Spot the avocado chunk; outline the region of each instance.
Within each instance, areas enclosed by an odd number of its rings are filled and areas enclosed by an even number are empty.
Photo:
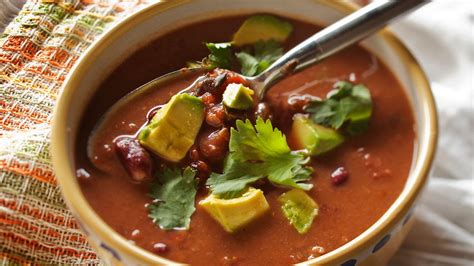
[[[306,233],[310,228],[314,219],[317,215],[319,210],[318,204],[309,196],[303,191],[299,189],[293,189],[281,195],[278,200],[281,204],[282,211],[285,216],[300,234]]]
[[[249,88],[244,86],[243,84],[232,83],[227,85],[226,89],[223,95],[223,104],[227,107],[232,109],[245,110],[250,109],[253,105],[253,100],[252,96],[255,92]]]
[[[261,41],[274,40],[278,42],[284,42],[292,32],[293,27],[290,23],[281,20],[276,17],[269,15],[255,15],[245,20],[233,37],[233,44],[240,46],[251,44]]]
[[[204,105],[201,99],[186,93],[182,93],[172,97],[170,101],[159,110],[154,116],[148,125],[143,128],[139,133],[138,138],[140,144],[147,148],[157,155],[171,162],[177,162],[184,158],[189,149],[194,143],[201,126],[204,119]]]
[[[315,123],[313,121],[301,114],[296,114],[293,119],[292,129],[290,134],[295,141],[299,149],[307,149],[312,156],[319,155],[333,149],[339,145],[344,141],[344,136],[343,136],[335,130]]]
[[[232,233],[243,227],[261,216],[269,210],[269,206],[263,194],[262,190],[253,188],[249,188],[248,191],[243,194],[239,197],[230,199],[221,199],[212,194],[199,202],[199,205],[203,207],[215,220],[221,224],[225,231]]]

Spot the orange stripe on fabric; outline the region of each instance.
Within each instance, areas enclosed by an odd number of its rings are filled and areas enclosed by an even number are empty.
[[[53,171],[40,168],[36,167],[31,168],[29,163],[23,163],[16,160],[0,160],[0,170],[3,170],[23,175],[27,175],[32,177],[40,181],[56,185],[56,180]]]
[[[11,115],[12,115],[17,118],[27,118],[32,121],[38,124],[40,124],[48,122],[48,118],[50,114],[47,112],[43,112],[31,111],[31,109],[26,106],[20,107],[19,105],[15,105],[13,106],[9,103],[0,100],[0,121],[1,119],[2,121],[6,114]]]
[[[36,234],[42,234],[47,235],[54,238],[61,238],[62,240],[68,240],[72,242],[79,242],[85,244],[87,243],[87,239],[85,237],[74,235],[70,235],[61,237],[61,233],[57,232],[57,231],[50,228],[44,228],[42,229],[23,220],[22,221],[14,219],[10,219],[6,217],[2,218],[0,214],[0,224],[4,223],[2,224],[14,225],[17,227],[22,227],[28,230],[32,231]]]
[[[8,261],[18,263],[16,264],[24,266],[31,265],[40,265],[38,264],[32,264],[29,259],[23,258],[19,256],[16,256],[12,254],[8,253],[0,253],[0,259],[7,259]]]
[[[0,215],[0,224],[4,224],[13,225],[25,228],[34,232],[35,233],[42,234],[57,238],[61,236],[61,234],[54,230],[50,228],[38,228],[38,227],[23,220],[22,221],[14,219],[10,219],[6,217],[2,218],[2,215]]]
[[[39,61],[46,62],[47,62],[55,66],[62,67],[66,66],[66,64],[71,55],[65,50],[58,47],[47,47],[43,49],[36,55],[35,59]]]
[[[59,226],[69,227],[70,228],[77,229],[78,227],[74,220],[70,219],[66,219],[62,216],[53,213],[47,212],[47,210],[42,209],[33,207],[23,202],[20,207],[16,200],[0,199],[0,205],[14,211],[42,220],[49,223],[55,224]]]
[[[80,251],[72,248],[62,247],[50,247],[42,244],[35,240],[28,239],[24,237],[11,232],[0,232],[0,236],[10,240],[15,243],[26,246],[35,248],[40,249],[44,251],[56,254],[72,256],[79,258],[87,259],[96,258],[96,254],[90,251]]]
[[[30,105],[32,104],[27,105],[23,103],[11,103],[1,100],[0,101],[0,107],[4,109],[8,109],[11,112],[16,112],[22,114],[27,114],[29,113],[34,114],[37,107],[35,106]],[[46,113],[40,113],[34,118],[46,118],[50,115]]]

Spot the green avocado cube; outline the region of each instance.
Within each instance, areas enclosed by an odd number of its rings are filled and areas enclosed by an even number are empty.
[[[313,222],[314,218],[318,215],[319,207],[317,203],[308,195],[304,191],[297,189],[293,189],[281,195],[278,200],[280,202],[282,211],[285,216],[299,233],[302,234],[306,233],[310,228]]]
[[[249,88],[244,86],[245,85],[234,83],[230,83],[226,88],[223,95],[223,104],[227,107],[232,109],[245,110],[250,109],[253,105],[253,97],[254,91]]]
[[[343,136],[335,130],[315,123],[313,121],[301,114],[296,114],[293,119],[293,122],[291,130],[291,135],[297,145],[297,148],[302,149],[307,149],[312,156],[319,155],[333,149],[339,145],[344,141],[344,136]]]
[[[278,42],[284,42],[292,32],[293,26],[289,22],[283,21],[276,17],[269,15],[255,15],[245,20],[233,37],[233,44],[240,46],[251,44],[261,41],[274,40]]]
[[[194,143],[204,119],[204,105],[201,99],[186,93],[174,95],[169,102],[155,114],[150,123],[139,132],[138,139],[141,145],[147,148],[157,155],[171,162],[177,162],[183,159],[190,148]]]
[[[270,208],[262,190],[250,187],[247,192],[246,192],[239,197],[230,199],[222,199],[212,194],[199,202],[199,205],[215,219],[227,232],[232,233],[238,230],[257,219],[267,212]]]

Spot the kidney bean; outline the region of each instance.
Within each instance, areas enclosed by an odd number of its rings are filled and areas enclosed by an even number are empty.
[[[346,181],[349,176],[349,172],[343,167],[339,167],[331,174],[331,178],[332,184],[337,186],[342,184]]]
[[[196,161],[199,160],[200,157],[198,149],[194,146],[192,146],[189,151],[189,157],[192,161]]]
[[[213,127],[220,127],[224,126],[226,119],[226,112],[223,105],[222,104],[218,104],[211,107],[206,110],[205,120],[207,124]]]
[[[228,144],[230,136],[229,128],[222,128],[222,129],[214,131],[207,136],[202,137],[199,142],[200,153],[205,157],[212,162],[218,162],[222,161],[228,149]]]
[[[215,88],[218,88],[222,86],[226,82],[228,75],[227,73],[223,73],[219,74],[214,80],[213,85]]]
[[[158,105],[160,106],[156,106],[149,110],[147,114],[147,120],[148,122],[151,121],[156,114],[163,106],[164,105]]]
[[[158,243],[153,244],[153,251],[158,254],[160,254],[166,252],[168,250],[168,246],[166,244],[158,242]]]
[[[219,99],[214,95],[208,92],[207,92],[203,94],[202,93],[201,98],[203,102],[206,107],[210,107],[218,103]]]
[[[154,166],[153,161],[150,155],[139,143],[135,138],[131,137],[118,137],[114,142],[115,146],[115,150],[122,164],[129,174],[134,181],[140,182],[152,179]]]
[[[271,108],[268,104],[264,102],[260,102],[257,106],[254,113],[254,120],[255,120],[259,117],[266,121],[268,119],[272,120],[273,118],[273,116]]]
[[[229,74],[225,83],[225,85],[232,84],[230,83],[244,84],[245,86],[245,80],[240,76],[234,73],[230,74]]]
[[[210,93],[216,96],[220,96],[223,92],[225,89],[224,83],[225,85],[227,77],[227,72],[222,72],[224,73],[211,73],[206,76],[197,86],[196,93],[198,96],[202,95],[206,93]]]
[[[208,165],[208,164],[201,160],[198,160],[191,163],[191,167],[197,170],[198,172],[198,177],[201,179],[207,179],[211,173],[211,171]]]
[[[308,105],[311,101],[320,100],[320,98],[307,94],[303,94],[305,95],[293,95],[288,98],[288,105],[290,110],[294,113],[300,113],[304,112],[304,110]]]
[[[239,261],[238,257],[234,256],[224,256],[221,260],[221,265],[226,266],[232,266],[238,264],[238,260]]]

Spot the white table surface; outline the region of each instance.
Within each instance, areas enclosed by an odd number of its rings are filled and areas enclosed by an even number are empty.
[[[410,49],[428,74],[438,107],[440,135],[439,144],[432,177],[418,207],[415,224],[401,248],[389,265],[474,265],[474,184],[473,170],[474,118],[473,113],[474,71],[474,0],[435,0],[391,27]]]

